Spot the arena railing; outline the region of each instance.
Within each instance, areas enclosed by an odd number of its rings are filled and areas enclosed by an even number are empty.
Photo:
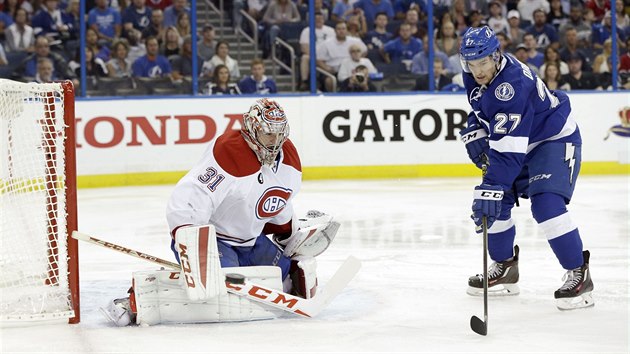
[[[272,68],[272,76],[276,81],[277,73],[277,66],[279,66],[291,74],[291,83],[292,91],[295,92],[296,88],[296,72],[295,68],[296,56],[294,48],[289,44],[285,41],[279,38],[276,38],[275,43],[271,48]],[[276,44],[280,45],[284,48],[289,52],[290,62],[290,66],[285,63],[277,57]]]
[[[254,45],[254,50],[255,56],[258,56],[259,51],[258,47],[259,39],[258,22],[244,10],[240,10],[240,13],[243,17],[249,24],[252,31],[252,37],[240,27],[236,28],[237,42],[237,60],[240,62],[242,58],[241,55],[241,45],[240,36],[244,37],[246,40]]]

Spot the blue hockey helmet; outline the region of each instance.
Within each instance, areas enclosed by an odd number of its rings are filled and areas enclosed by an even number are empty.
[[[476,28],[469,28],[463,36],[460,47],[460,57],[464,71],[469,72],[466,62],[472,60],[480,59],[489,56],[493,56],[493,58],[498,64],[500,43],[493,30],[487,26]]]

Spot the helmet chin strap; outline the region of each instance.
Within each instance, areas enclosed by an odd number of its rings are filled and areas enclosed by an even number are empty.
[[[489,86],[492,82],[497,76],[500,70],[501,66],[501,62],[503,57],[499,49],[491,55],[493,60],[495,64],[495,73],[491,80],[489,81],[487,86]]]
[[[502,56],[500,50],[496,50],[492,55],[494,63],[498,73],[498,71],[501,65]]]

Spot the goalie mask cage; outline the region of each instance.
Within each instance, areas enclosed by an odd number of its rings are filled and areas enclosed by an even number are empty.
[[[78,255],[77,241],[70,237],[72,231],[77,229],[75,142],[74,119],[74,89],[71,82],[39,84],[0,80],[0,325],[9,326],[42,322],[79,322]]]

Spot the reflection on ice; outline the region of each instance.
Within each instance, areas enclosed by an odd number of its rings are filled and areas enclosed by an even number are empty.
[[[245,323],[159,326],[144,328],[112,328],[96,310],[110,299],[125,295],[131,279],[131,271],[154,269],[153,265],[89,245],[81,245],[80,257],[81,267],[82,323],[75,326],[55,326],[1,330],[0,351],[57,352],[274,352],[347,352],[581,352],[608,353],[629,351],[629,295],[630,243],[629,180],[627,176],[613,177],[581,177],[569,211],[580,228],[585,247],[590,249],[595,308],[563,313],[556,309],[552,293],[561,285],[563,272],[545,239],[531,218],[528,200],[513,211],[520,248],[521,295],[489,300],[489,336],[481,337],[471,331],[468,323],[471,315],[483,315],[483,299],[466,296],[467,277],[482,271],[481,241],[469,219],[472,188],[479,179],[419,179],[372,181],[306,181],[296,200],[296,212],[300,215],[313,208],[331,213],[342,225],[333,245],[318,258],[320,283],[324,284],[347,255],[351,254],[363,260],[363,268],[346,289],[315,319],[302,319],[287,315],[280,319]],[[172,259],[167,228],[164,218],[164,207],[172,186],[79,190],[79,218],[81,231],[167,259]]]

